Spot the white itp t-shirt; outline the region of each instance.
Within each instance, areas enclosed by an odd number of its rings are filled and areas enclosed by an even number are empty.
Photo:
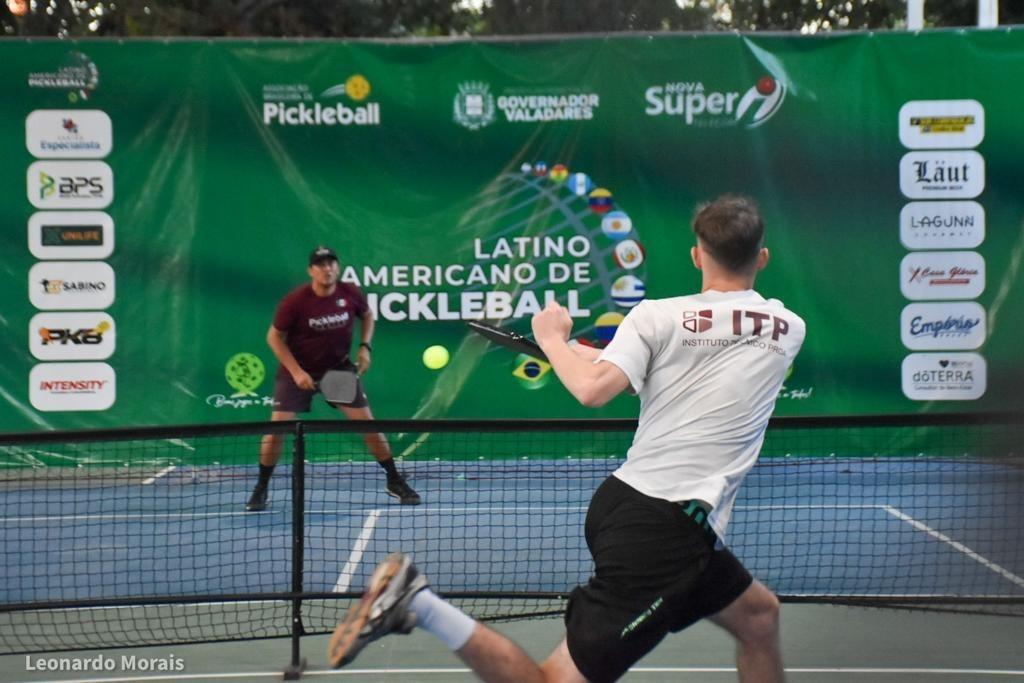
[[[596,362],[608,361],[624,371],[641,402],[638,428],[624,464],[613,475],[646,495],[674,502],[699,499],[713,506],[709,524],[723,540],[739,485],[756,460],[783,380],[805,337],[805,322],[776,300],[766,300],[753,290],[722,292],[710,290],[700,294],[641,302],[628,314]]]

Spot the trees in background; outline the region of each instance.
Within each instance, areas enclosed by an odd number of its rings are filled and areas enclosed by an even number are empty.
[[[905,25],[907,0],[574,0],[271,0],[0,0],[0,35],[68,37],[97,36],[124,37],[368,37],[383,38],[591,33],[618,32],[765,30],[814,32],[835,30],[900,28]],[[925,0],[925,24],[932,27],[973,26],[976,22],[977,0]],[[1001,0],[1000,24],[1024,24],[1024,2]],[[23,3],[28,2],[28,12],[18,16]]]

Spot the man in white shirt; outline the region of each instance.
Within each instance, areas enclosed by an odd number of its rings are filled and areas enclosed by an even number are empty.
[[[772,592],[749,574],[723,543],[739,485],[755,462],[782,382],[805,337],[805,323],[776,300],[766,300],[752,289],[757,274],[769,261],[763,242],[763,221],[753,200],[729,194],[699,208],[692,226],[697,240],[690,257],[702,274],[701,294],[641,302],[625,319],[603,352],[568,343],[572,322],[565,308],[553,303],[532,319],[534,335],[564,386],[584,405],[599,407],[626,389],[640,395],[640,423],[625,463],[596,490],[588,510],[584,533],[595,563],[595,576],[572,592],[566,614],[567,637],[540,666],[513,642],[472,619],[434,594],[409,558],[396,553],[379,566],[362,601],[336,630],[328,653],[334,667],[350,662],[366,644],[390,632],[408,632],[417,625],[439,637],[485,681],[561,681],[598,683],[616,680],[666,636],[707,617],[737,640],[737,664],[740,680],[770,683],[784,679],[779,642],[779,602]]]

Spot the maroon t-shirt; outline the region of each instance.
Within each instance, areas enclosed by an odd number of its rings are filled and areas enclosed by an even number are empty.
[[[329,369],[339,366],[349,355],[354,323],[369,309],[366,300],[360,289],[355,285],[339,282],[331,295],[325,297],[317,296],[310,283],[297,288],[284,297],[278,305],[273,321],[273,326],[286,334],[286,343],[300,366],[316,380]],[[281,365],[277,374],[288,373]]]

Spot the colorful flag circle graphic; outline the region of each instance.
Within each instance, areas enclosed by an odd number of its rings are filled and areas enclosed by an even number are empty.
[[[533,172],[535,176],[539,177],[543,177],[547,175],[548,169],[546,162],[539,161],[534,164],[533,168]]]
[[[614,260],[619,267],[629,270],[639,267],[644,261],[645,257],[645,253],[641,244],[635,240],[631,239],[626,239],[616,244],[614,251]]]
[[[620,306],[630,308],[636,305],[645,298],[645,284],[638,278],[631,275],[626,275],[617,279],[612,286],[611,295],[614,302]]]
[[[525,174],[530,174],[533,170],[533,166],[529,163],[523,163],[520,167],[520,171]]]
[[[589,205],[592,211],[598,214],[604,214],[611,210],[613,203],[613,198],[611,192],[604,188],[597,188],[591,192],[588,196]]]
[[[607,312],[597,317],[594,332],[596,337],[602,342],[607,343],[612,340],[618,327],[625,318],[621,313],[613,312]]]
[[[532,390],[540,388],[547,384],[551,377],[551,366],[546,362],[525,354],[518,354],[515,360],[515,364],[512,373],[522,387]]]
[[[632,231],[632,222],[628,215],[622,211],[616,210],[608,213],[604,217],[601,224],[602,232],[610,238],[617,241],[625,238]]]
[[[549,173],[549,178],[556,183],[564,183],[569,176],[568,168],[562,164],[557,164],[552,167]]]
[[[571,191],[578,196],[587,196],[594,188],[594,182],[584,173],[579,172],[571,174],[567,184]]]

